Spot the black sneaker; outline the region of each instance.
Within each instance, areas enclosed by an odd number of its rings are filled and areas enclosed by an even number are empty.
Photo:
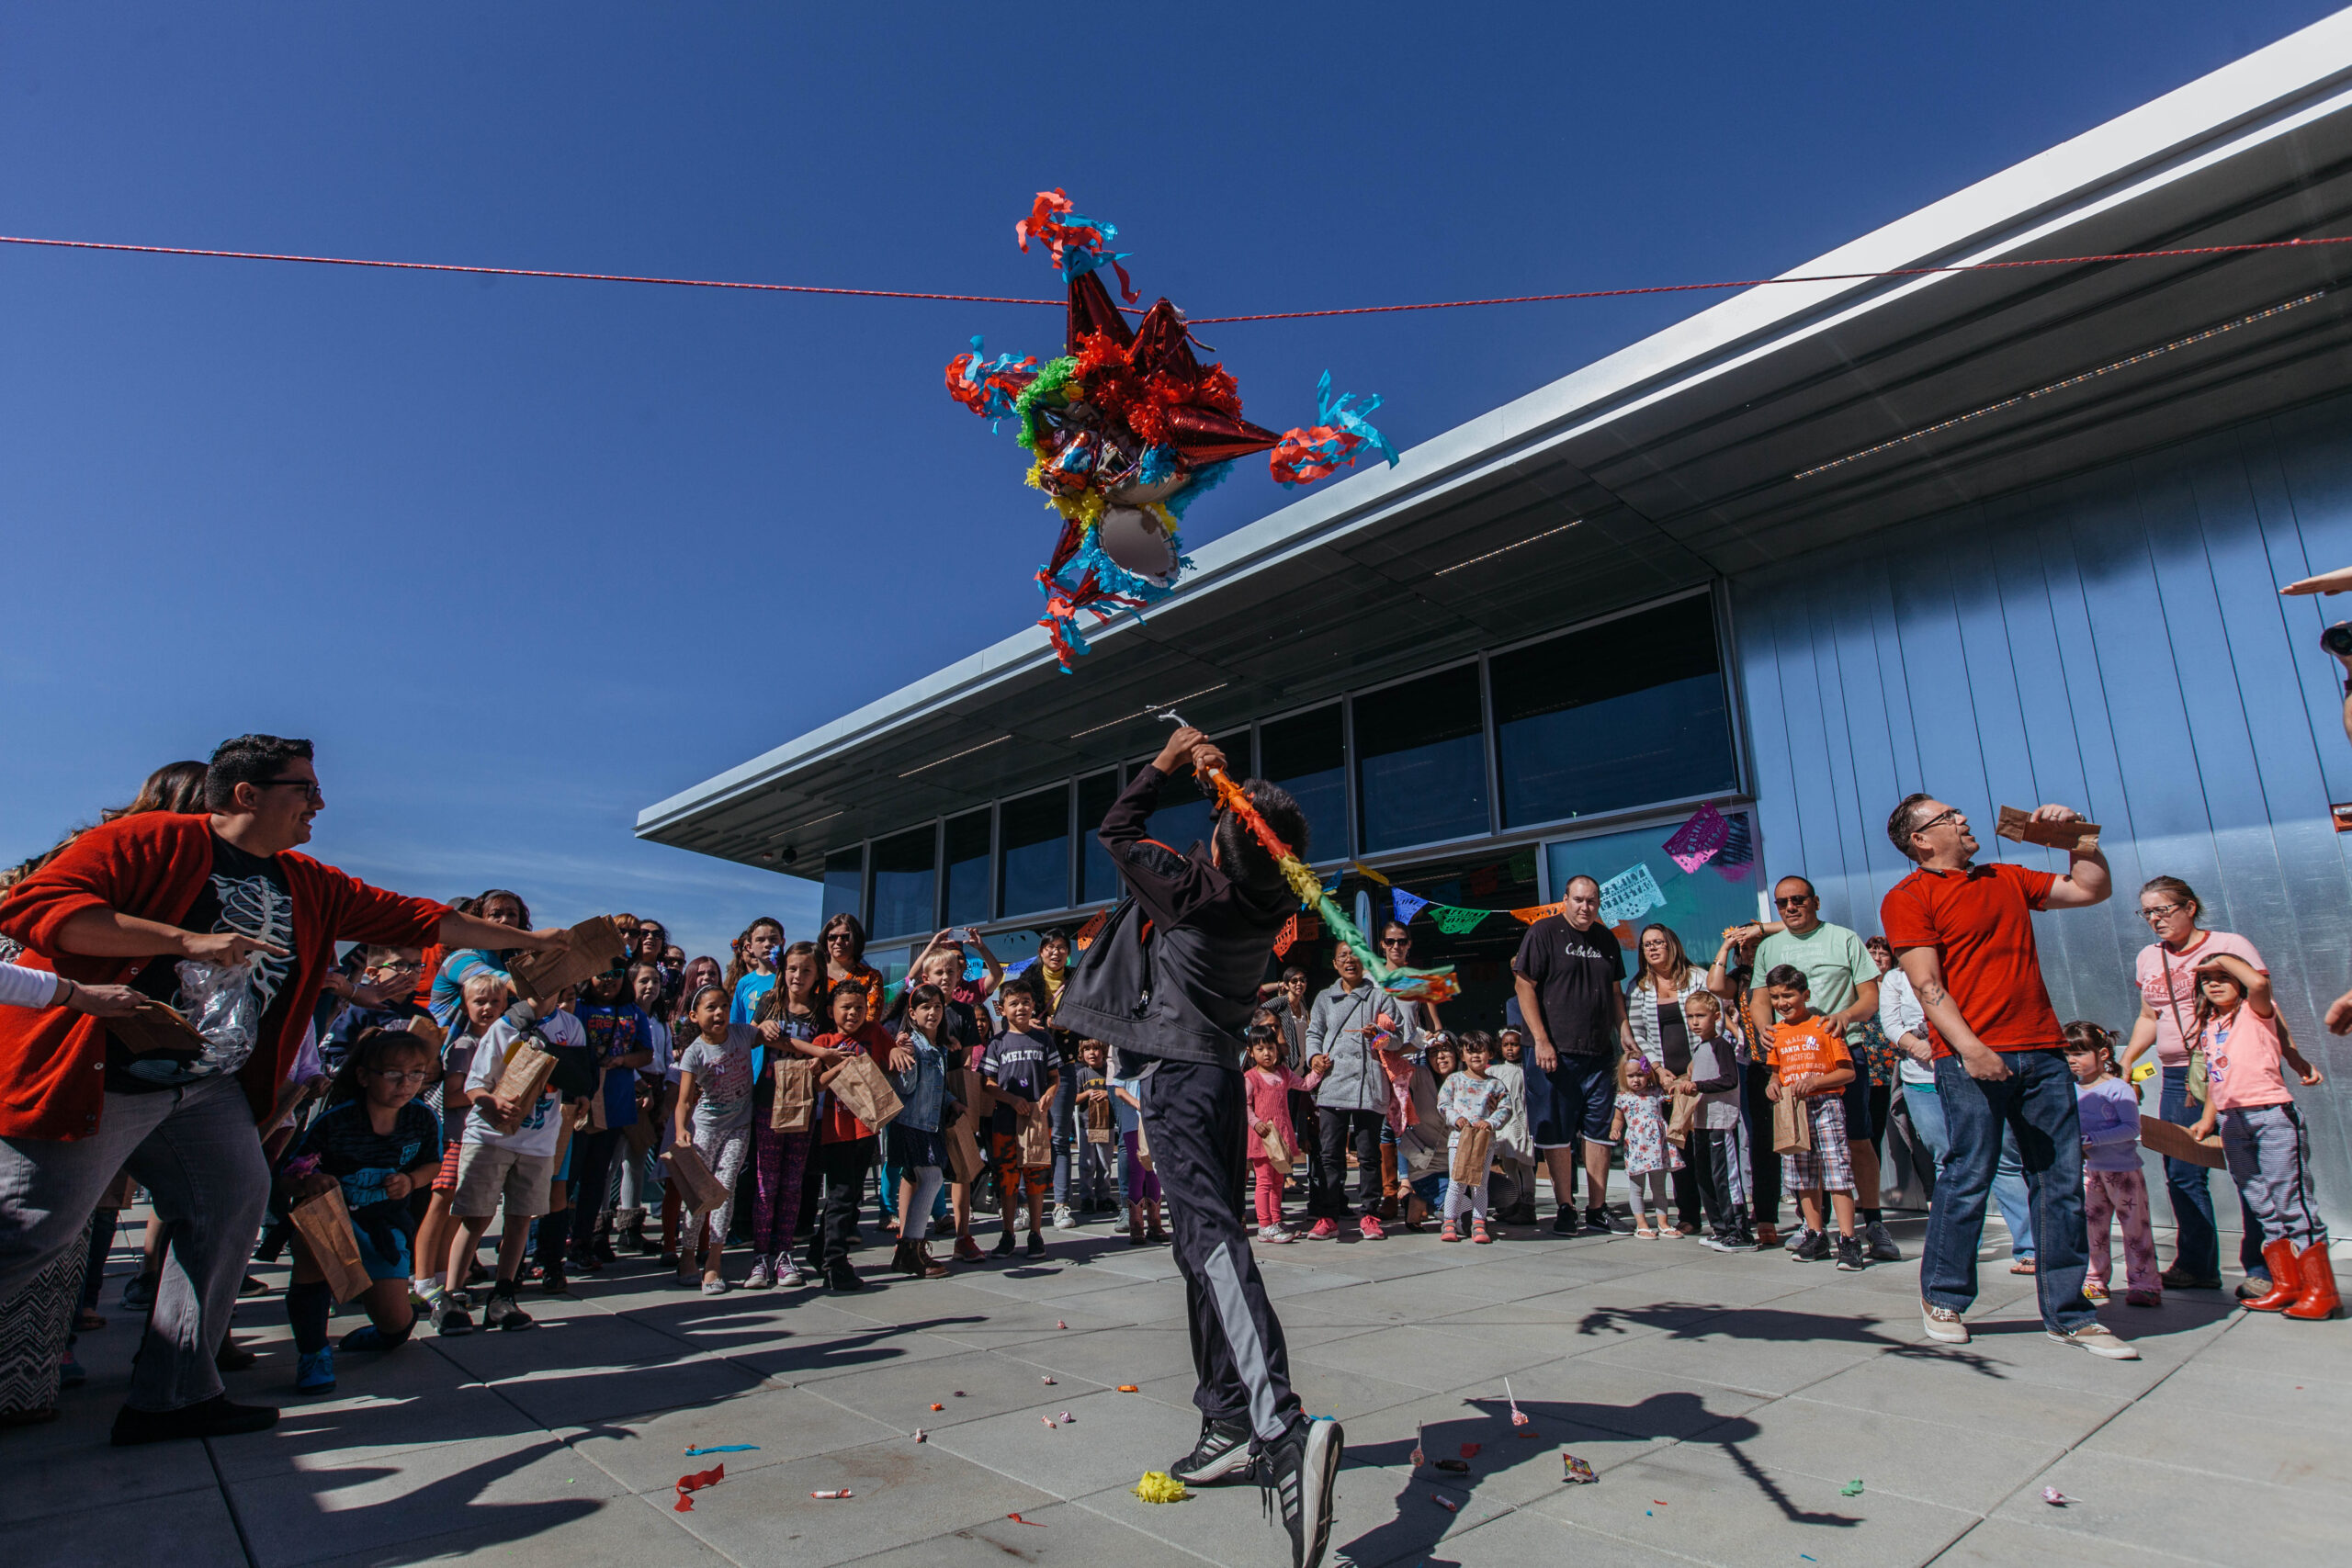
[[[1832,1256],[1831,1245],[1825,1232],[1806,1229],[1801,1235],[1796,1246],[1789,1249],[1792,1259],[1802,1262],[1814,1262],[1826,1260]]]
[[[545,1271],[539,1282],[539,1288],[543,1294],[550,1296],[562,1296],[570,1293],[569,1282],[563,1269],[559,1267],[548,1267]]]
[[[1046,1257],[1046,1247],[1045,1238],[1042,1233],[1032,1230],[1028,1235],[1025,1249],[1026,1256],[1032,1259]]]
[[[440,1316],[436,1333],[441,1337],[460,1337],[472,1333],[473,1325],[469,1313],[464,1307],[453,1304],[447,1307]]]
[[[1301,1419],[1263,1452],[1259,1481],[1278,1510],[1292,1544],[1292,1568],[1320,1568],[1331,1529],[1334,1495],[1343,1450],[1343,1432],[1336,1419]]]
[[[1553,1226],[1555,1235],[1566,1236],[1580,1234],[1581,1226],[1573,1207],[1563,1205],[1558,1209]]]
[[[850,1265],[845,1263],[835,1266],[826,1272],[826,1282],[829,1289],[837,1292],[853,1292],[865,1288],[864,1280]]]
[[[223,1394],[190,1406],[163,1412],[138,1410],[126,1404],[119,1412],[109,1435],[112,1447],[127,1447],[175,1439],[222,1437],[260,1431],[274,1426],[280,1416],[277,1407],[234,1404]]]
[[[1587,1211],[1584,1217],[1584,1229],[1589,1232],[1601,1234],[1612,1234],[1614,1229],[1606,1208],[1594,1208]]]
[[[1254,1463],[1250,1450],[1251,1431],[1246,1424],[1227,1424],[1204,1419],[1198,1440],[1191,1453],[1169,1466],[1169,1475],[1189,1486],[1197,1486],[1248,1475]]]
[[[1005,1257],[1012,1255],[1015,1251],[1016,1243],[1013,1232],[1009,1224],[1001,1233],[999,1241],[991,1250],[993,1256]]]
[[[1835,1242],[1836,1267],[1838,1271],[1856,1272],[1863,1270],[1868,1265],[1859,1237],[1851,1235],[1839,1235]]]
[[[509,1331],[531,1328],[535,1322],[520,1306],[511,1294],[494,1295],[485,1309],[483,1327]]]

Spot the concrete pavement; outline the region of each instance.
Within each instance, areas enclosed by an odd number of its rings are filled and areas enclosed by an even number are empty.
[[[2105,1310],[2146,1359],[2109,1364],[2044,1339],[1994,1224],[1973,1346],[1931,1348],[1918,1332],[1915,1262],[1846,1276],[1775,1253],[1722,1256],[1685,1241],[1515,1233],[1493,1247],[1441,1246],[1432,1234],[1258,1248],[1309,1411],[1342,1417],[1349,1438],[1333,1551],[1358,1564],[1787,1563],[2237,1562],[2281,1548],[2324,1561],[2352,1550],[2352,1461],[2339,1438],[2352,1398],[2352,1326],[2251,1318],[2213,1294],[2175,1293],[2159,1311]],[[0,1435],[12,1565],[153,1560],[172,1568],[411,1563],[493,1551],[503,1564],[1283,1564],[1286,1546],[1250,1485],[1154,1507],[1127,1490],[1186,1450],[1194,1429],[1182,1290],[1167,1254],[1097,1228],[1053,1235],[1051,1255],[858,1292],[677,1292],[661,1269],[628,1260],[560,1300],[525,1296],[542,1326],[527,1333],[419,1338],[389,1357],[342,1356],[334,1397],[294,1398],[291,1349],[277,1297],[242,1303],[238,1337],[265,1353],[231,1393],[287,1406],[276,1430],[237,1439],[117,1451],[104,1445],[134,1335],[109,1280],[107,1329],[81,1338],[92,1379],[53,1426]],[[728,1479],[674,1512],[676,1478],[723,1461]],[[1464,1475],[1408,1467],[1417,1437],[1431,1462],[1478,1444]],[[1588,1460],[1600,1483],[1564,1485],[1562,1451]],[[751,1442],[758,1450],[687,1460],[685,1447]],[[1505,1376],[1532,1424],[1515,1436],[1504,1400]],[[1919,1220],[1894,1226],[1916,1255]],[[2079,1500],[2051,1507],[2044,1485]]]

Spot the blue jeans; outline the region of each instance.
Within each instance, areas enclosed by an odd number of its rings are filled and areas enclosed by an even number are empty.
[[[2036,1290],[2043,1325],[2052,1332],[2069,1332],[2097,1321],[2083,1291],[2088,1254],[2075,1083],[2060,1049],[2046,1048],[2002,1052],[2009,1076],[1995,1082],[1972,1078],[1957,1055],[1939,1058],[1932,1065],[1950,1143],[1932,1203],[1922,1263],[1922,1297],[1930,1304],[1963,1313],[1976,1298],[1976,1265],[1984,1210],[2003,1143],[2002,1127],[2014,1131],[2030,1199],[2037,1253]]]
[[[2013,1258],[2030,1261],[2035,1256],[2030,1203],[2014,1133],[2004,1127],[2001,1150],[1990,1190],[2010,1233]],[[1940,1100],[1933,1085],[1904,1084],[1903,1089],[1912,1122],[1935,1161],[1937,1180],[1939,1184],[1951,1141]]]
[[[2219,1236],[2215,1213],[2208,1184],[2208,1168],[2167,1157],[2164,1160],[2165,1185],[2177,1227],[2176,1268],[2202,1280],[2219,1278]],[[2187,1066],[2162,1068],[2161,1120],[2181,1126],[2194,1126],[2203,1109],[2187,1094]],[[2241,1264],[2247,1272],[2267,1271],[2261,1254],[2263,1229],[2253,1213],[2242,1201],[2243,1233],[2240,1252]]]

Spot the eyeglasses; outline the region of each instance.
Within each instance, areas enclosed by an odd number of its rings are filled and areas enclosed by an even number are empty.
[[[1926,831],[1949,822],[1957,822],[1964,814],[1958,808],[1949,808],[1944,811],[1914,827],[1911,831],[1916,834]]]
[[[290,778],[282,778],[259,782],[257,787],[296,787],[301,789],[312,804],[322,805],[322,795],[319,784],[314,779]]]
[[[2141,911],[2142,917],[2152,922],[2169,918],[2183,911],[2188,906],[2182,904],[2171,904],[2143,908]]]
[[[373,1076],[388,1083],[414,1083],[421,1084],[429,1080],[433,1075],[431,1071],[423,1069],[406,1072],[392,1072],[380,1069],[368,1069]]]
[[[1784,908],[1799,907],[1812,900],[1815,896],[1809,894],[1784,897],[1775,897],[1774,902],[1776,907]]]

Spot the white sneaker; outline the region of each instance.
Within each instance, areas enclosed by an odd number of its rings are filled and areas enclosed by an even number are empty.
[[[1266,1244],[1288,1244],[1294,1239],[1287,1231],[1278,1224],[1261,1226],[1258,1234],[1258,1241]]]
[[[731,1287],[729,1282],[722,1278],[705,1278],[698,1288],[704,1296],[717,1296],[726,1294]]]
[[[2060,1343],[2082,1348],[2099,1358],[2119,1360],[2132,1360],[2141,1359],[2140,1353],[2134,1346],[2122,1339],[2100,1323],[2095,1321],[2078,1328],[2068,1332],[2046,1331],[2049,1337]]]
[[[1971,1342],[1971,1333],[1959,1312],[1922,1302],[1922,1330],[1929,1339],[1942,1344],[1965,1345]]]
[[[1056,1206],[1053,1214],[1053,1224],[1055,1229],[1066,1231],[1077,1228],[1077,1221],[1071,1209],[1067,1204]]]
[[[764,1255],[757,1255],[753,1258],[750,1270],[744,1281],[744,1289],[763,1290],[771,1288],[774,1281],[771,1272],[769,1258]]]

